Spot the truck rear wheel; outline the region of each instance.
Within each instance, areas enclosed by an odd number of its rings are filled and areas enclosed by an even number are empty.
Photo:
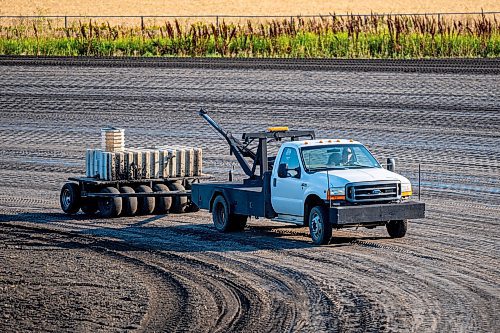
[[[122,213],[127,216],[132,216],[137,213],[138,201],[137,197],[123,197],[122,200]],[[120,193],[135,193],[134,189],[130,187],[126,186],[122,186],[121,188],[120,186]]]
[[[103,197],[98,200],[98,204],[100,215],[105,218],[116,217],[121,214],[122,208],[122,197]],[[106,187],[99,192],[104,193],[108,193],[119,194],[120,192],[119,190],[113,187]]]
[[[328,219],[325,208],[322,206],[316,206],[311,209],[309,216],[309,228],[312,240],[314,244],[319,245],[324,245],[329,243],[331,239],[332,235],[332,227]]]
[[[174,196],[172,200],[171,212],[180,214],[185,212],[188,205],[186,196]],[[168,183],[168,188],[172,191],[184,191],[185,189],[183,185],[178,182],[170,182],[172,183]]]
[[[81,204],[80,189],[79,185],[75,183],[66,183],[62,188],[60,194],[60,204],[63,211],[68,214],[74,214],[78,212]]]
[[[393,238],[401,238],[405,236],[407,229],[407,220],[390,220],[386,225],[387,230],[390,237]]]
[[[172,197],[156,197],[156,203],[155,212],[158,214],[167,214],[170,209],[172,205]],[[160,191],[169,192],[169,188],[166,185],[162,184],[155,184],[153,188],[154,192]]]
[[[219,231],[223,232],[238,231],[242,231],[246,225],[247,219],[248,217],[244,215],[230,214],[229,210],[229,206],[226,200],[222,195],[218,195],[215,199],[212,205],[212,217],[214,224],[215,228]]]
[[[232,230],[237,231],[243,231],[247,223],[248,216],[244,215],[233,214],[232,216],[233,226],[232,225]]]
[[[155,208],[155,198],[151,196],[149,197],[144,197],[138,198],[138,210],[139,214],[144,215],[152,214]],[[149,186],[143,185],[141,185],[136,188],[136,193],[152,193],[153,191]]]

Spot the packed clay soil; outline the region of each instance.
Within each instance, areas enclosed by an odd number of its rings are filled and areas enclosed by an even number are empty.
[[[240,66],[208,68],[136,66],[40,66],[33,63],[6,65],[0,61],[0,332],[29,331],[75,332],[123,331],[216,332],[499,332],[500,300],[500,102],[498,74],[435,71],[363,71],[354,60],[350,67],[312,70],[251,68]],[[365,143],[378,158],[397,157],[396,170],[411,179],[418,193],[418,163],[422,163],[422,199],[426,204],[426,219],[410,221],[407,236],[400,239],[390,239],[384,227],[336,230],[329,246],[312,246],[307,228],[299,228],[262,219],[251,219],[244,232],[223,234],[216,231],[206,211],[184,214],[153,215],[104,219],[82,215],[66,216],[59,208],[59,190],[68,177],[81,175],[84,170],[84,149],[100,145],[100,128],[111,125],[125,128],[126,145],[185,144],[204,148],[204,171],[224,180],[235,160],[224,141],[196,114],[201,106],[234,135],[261,130],[273,125],[315,129],[320,137],[353,138]]]

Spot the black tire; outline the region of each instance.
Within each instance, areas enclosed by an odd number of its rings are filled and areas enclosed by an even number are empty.
[[[407,231],[407,220],[390,220],[386,225],[386,226],[388,233],[391,238],[400,238],[404,237]]]
[[[172,197],[156,197],[155,209],[155,213],[160,214],[167,214],[171,208],[172,204]],[[164,184],[158,184],[154,185],[153,190],[156,192],[160,191],[169,192],[169,188]]]
[[[180,214],[185,212],[188,206],[188,200],[186,196],[175,196],[172,200],[172,205],[170,210],[173,214],[174,213]],[[172,191],[184,191],[185,189],[183,185],[178,182],[171,182],[166,186]]]
[[[212,205],[212,219],[215,227],[218,231],[223,232],[227,232],[231,231],[230,216],[229,211],[229,207],[225,199],[222,195],[218,195],[215,199]]]
[[[214,225],[217,230],[221,232],[242,231],[246,225],[247,219],[248,217],[243,215],[233,214],[230,213],[228,203],[222,195],[218,195],[215,199],[212,205],[212,218]]]
[[[126,216],[132,216],[136,214],[138,207],[138,201],[137,197],[123,197],[122,200],[123,205],[122,210],[122,214]],[[130,187],[126,186],[122,186],[121,188],[120,186],[120,193],[135,193],[134,189]]]
[[[107,197],[109,198],[102,197],[104,198],[99,198],[98,203],[99,211],[101,216],[105,218],[110,218],[119,216],[122,210],[122,197]],[[113,187],[106,187],[99,192],[104,193],[110,193],[119,194],[120,192],[119,190]]]
[[[233,214],[232,216],[231,214],[232,223],[232,230],[237,231],[243,231],[247,223],[248,216],[244,215]]]
[[[319,245],[324,245],[329,243],[331,239],[332,235],[332,226],[328,219],[328,216],[324,207],[322,206],[316,206],[311,209],[309,216],[309,228],[312,240],[314,244]]]
[[[95,215],[97,212],[99,208],[98,206],[98,202],[96,198],[86,198],[81,200],[81,208],[82,212],[88,215]]]
[[[151,214],[154,212],[155,208],[155,198],[151,196],[152,197],[146,197],[138,198],[138,214],[142,215],[146,215]],[[151,193],[154,191],[148,186],[144,185],[140,185],[135,189],[136,193]]]
[[[190,202],[189,201],[188,206],[185,211],[186,212],[192,213],[194,212],[198,212],[200,209],[197,205],[192,202]]]
[[[81,204],[80,189],[79,185],[75,183],[66,183],[62,188],[60,194],[60,204],[63,211],[68,214],[74,214],[78,212]]]

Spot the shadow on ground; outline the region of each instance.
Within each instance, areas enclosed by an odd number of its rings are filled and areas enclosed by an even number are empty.
[[[166,216],[162,215],[148,216],[138,221],[136,216],[131,223],[127,223],[128,218],[116,219],[116,226],[110,225],[108,220],[90,219],[85,215],[76,215],[70,216],[59,213],[21,213],[14,215],[0,215],[0,225],[7,225],[29,230],[34,233],[52,233],[68,237],[67,243],[62,236],[57,239],[55,246],[63,248],[74,248],[78,246],[96,246],[116,250],[143,250],[189,252],[224,252],[235,251],[246,252],[271,249],[278,250],[313,248],[307,228],[299,228],[288,225],[278,226],[271,226],[265,225],[259,226],[251,225],[246,228],[244,232],[220,233],[211,224],[201,224],[175,220],[177,224],[170,226],[158,226],[153,223]],[[385,239],[389,237],[344,237],[334,236],[328,247],[337,247],[352,246],[353,241]],[[66,223],[67,230],[57,229],[57,223]],[[74,242],[75,237],[90,238],[84,242]]]

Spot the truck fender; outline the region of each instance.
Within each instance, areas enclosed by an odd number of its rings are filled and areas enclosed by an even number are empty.
[[[309,220],[309,215],[310,211],[314,206],[323,205],[325,204],[324,200],[323,200],[316,194],[309,194],[306,198],[304,202],[304,215],[303,213],[304,219],[304,226],[308,226]]]
[[[222,195],[228,204],[229,210],[230,210],[229,213],[231,214],[233,210],[233,208],[226,190],[225,192],[225,189],[215,189],[212,194],[210,201],[209,208],[209,210],[210,214],[212,211],[213,203],[215,199],[218,195]]]

